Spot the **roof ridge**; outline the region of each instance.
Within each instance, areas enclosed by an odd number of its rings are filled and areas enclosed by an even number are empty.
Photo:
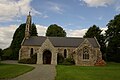
[[[50,38],[68,38],[79,39],[84,39],[81,37],[47,37]]]
[[[45,37],[52,38],[68,38],[81,39],[95,39],[93,38],[89,38],[77,37],[55,37],[43,36],[30,36],[33,37],[43,37],[47,38]]]
[[[45,36],[30,36],[33,37],[47,37]]]

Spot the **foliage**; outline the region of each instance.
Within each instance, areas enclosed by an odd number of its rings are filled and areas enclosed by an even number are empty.
[[[0,47],[0,56],[2,56],[2,49]]]
[[[3,50],[2,60],[5,60],[12,59],[12,53],[13,53],[11,48],[7,48]]]
[[[86,38],[90,38],[99,37],[102,31],[103,30],[99,30],[101,29],[95,25],[93,25],[93,26],[89,28],[87,32],[85,33],[84,37]]]
[[[75,63],[74,59],[70,58],[66,58],[62,64],[65,65],[74,65]]]
[[[97,60],[95,64],[93,65],[98,66],[105,66],[106,64],[106,62],[105,61],[101,59],[102,60]]]
[[[115,80],[113,79],[118,80],[120,79],[120,63],[107,63],[107,65],[105,66],[100,67],[96,66],[69,66],[61,65],[57,65],[56,69],[57,73],[56,78],[55,80]]]
[[[106,40],[108,43],[107,51],[107,55],[105,56],[107,56],[107,60],[110,61],[120,62],[120,14],[118,15],[116,15],[113,20],[110,20],[108,24],[107,23],[108,28],[106,32]]]
[[[46,36],[55,37],[66,37],[66,33],[64,29],[63,31],[63,28],[55,24],[53,24],[49,26],[46,32]]]
[[[28,64],[36,64],[37,60],[37,54],[35,54],[31,56],[31,58],[26,59],[22,59],[18,61],[19,63]]]
[[[62,54],[58,53],[57,56],[57,64],[60,64],[64,62],[64,58]]]
[[[0,62],[0,80],[3,79],[8,79],[16,77],[30,71],[34,69],[34,67],[25,65],[9,64],[1,64]]]
[[[24,38],[25,34],[25,28],[26,24],[24,23],[20,25],[16,30],[13,36],[13,39],[11,43],[10,47],[4,50],[6,56],[7,56],[6,54],[8,54],[9,57],[10,54],[10,59],[18,59],[19,49],[21,48],[21,44]],[[30,36],[37,36],[37,32],[35,24],[32,24],[32,30],[30,34],[32,35]],[[11,51],[11,50],[12,50],[13,51]],[[12,52],[12,55],[11,53]]]
[[[3,54],[1,47],[0,49],[0,61],[1,59],[1,58]]]
[[[87,32],[85,33],[84,38],[92,38],[96,37],[96,38],[98,41],[101,47],[100,49],[103,54],[104,55],[106,51],[105,38],[105,37],[102,33],[101,35],[102,30],[98,27],[95,25],[93,25],[93,26],[89,28]],[[104,57],[103,56],[103,58],[104,58]]]
[[[57,64],[67,65],[71,65],[75,64],[75,62],[73,58],[64,58],[62,54],[60,53],[58,53],[57,56]]]
[[[30,36],[37,36],[38,35],[36,27],[36,26],[33,22],[32,27],[32,29],[30,30],[32,30],[30,34],[32,35]]]

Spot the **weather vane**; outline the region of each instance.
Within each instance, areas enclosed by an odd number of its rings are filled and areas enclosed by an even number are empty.
[[[31,12],[32,11],[29,11],[29,16]]]
[[[29,16],[32,10],[32,7],[29,12]]]

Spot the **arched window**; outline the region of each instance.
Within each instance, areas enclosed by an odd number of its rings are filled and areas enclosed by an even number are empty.
[[[86,47],[84,47],[83,50],[83,59],[89,59],[89,49]]]
[[[68,50],[64,49],[64,58],[67,58],[67,51]]]
[[[33,54],[33,48],[31,48],[30,54],[30,58]]]

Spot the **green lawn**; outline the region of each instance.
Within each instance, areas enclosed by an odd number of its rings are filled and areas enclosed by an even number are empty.
[[[32,70],[35,68],[33,67],[24,65],[10,64],[1,64],[0,62],[0,79],[7,79],[16,77],[22,74]]]
[[[59,65],[56,67],[57,71],[57,73],[56,80],[120,80],[120,63],[109,63],[105,66],[100,67],[96,67],[92,66],[94,67],[90,67],[86,66],[88,67],[75,66],[71,66]]]

